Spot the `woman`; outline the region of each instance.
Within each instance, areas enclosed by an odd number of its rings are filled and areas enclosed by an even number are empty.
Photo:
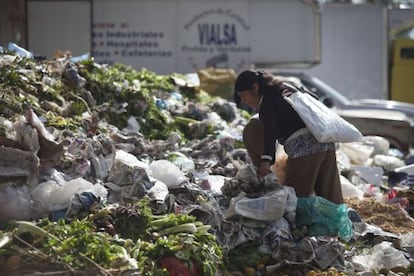
[[[314,193],[337,204],[343,203],[343,199],[338,170],[334,143],[319,143],[307,129],[304,123],[288,102],[282,97],[298,91],[293,86],[277,81],[270,73],[250,70],[240,73],[235,82],[235,92],[243,104],[247,105],[258,112],[260,125],[257,120],[251,120],[255,127],[246,126],[243,136],[248,153],[263,148],[261,157],[257,164],[258,168],[258,176],[262,177],[269,173],[271,165],[275,162],[275,151],[277,142],[283,145],[288,157],[286,161],[286,175],[285,184],[294,187],[297,197],[307,197]],[[258,132],[258,126],[262,127],[263,133]],[[257,138],[264,134],[259,142]],[[256,149],[250,147],[258,147]]]

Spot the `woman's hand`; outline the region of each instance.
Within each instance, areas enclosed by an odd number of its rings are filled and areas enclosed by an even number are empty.
[[[258,169],[258,177],[261,178],[267,175],[270,171],[270,162],[268,161],[262,161],[260,164],[260,165]]]

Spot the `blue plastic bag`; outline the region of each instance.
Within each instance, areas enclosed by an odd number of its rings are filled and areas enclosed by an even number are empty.
[[[311,197],[306,197],[298,198],[296,212],[296,217],[295,222],[297,227],[301,227],[305,226],[308,228],[310,236],[337,235],[344,240],[349,241],[353,235],[352,223],[348,216],[348,207],[344,204],[340,204],[338,205],[322,197],[316,196]]]

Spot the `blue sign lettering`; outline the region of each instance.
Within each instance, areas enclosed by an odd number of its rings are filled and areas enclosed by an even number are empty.
[[[236,26],[233,24],[217,24],[201,23],[203,24],[198,24],[199,42],[202,45],[209,45],[222,46],[237,45],[237,39]]]

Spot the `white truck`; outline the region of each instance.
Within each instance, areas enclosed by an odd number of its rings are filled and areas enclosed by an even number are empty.
[[[294,65],[309,66],[320,62],[320,32],[321,8],[316,0],[212,0],[208,1],[196,0],[84,0],[65,1],[53,0],[45,1],[27,0],[28,22],[28,48],[36,55],[50,57],[58,50],[70,51],[74,56],[89,53],[100,63],[121,63],[131,65],[138,70],[144,67],[160,74],[166,74],[174,72],[189,73],[210,66],[218,68],[231,68],[237,71],[248,68],[254,64],[263,66],[280,65]]]

